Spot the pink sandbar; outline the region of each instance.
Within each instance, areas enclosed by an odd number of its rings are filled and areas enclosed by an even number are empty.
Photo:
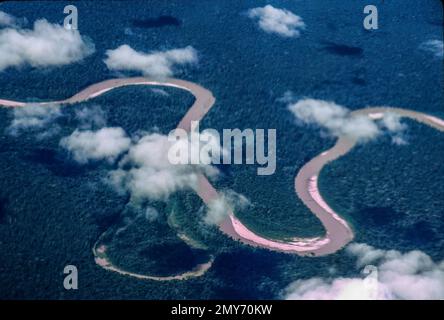
[[[435,123],[443,127],[444,127],[444,120],[438,118],[433,116],[426,116],[426,118]]]
[[[279,250],[286,251],[311,251],[320,247],[324,245],[329,242],[329,238],[319,238],[303,239],[303,241],[298,241],[295,239],[289,242],[280,242],[267,239],[257,235],[250,230],[237,219],[232,215],[230,215],[231,222],[234,229],[236,233],[244,239],[248,240],[265,247],[272,248]]]
[[[14,101],[0,99],[0,105],[8,106],[13,107],[22,107],[26,105],[26,104],[22,102],[18,102]]]
[[[372,113],[368,114],[368,117],[375,120],[378,119],[380,119],[384,117],[384,113]]]
[[[95,262],[99,265],[103,267],[108,267],[110,265],[108,261],[106,259],[98,257],[96,257],[95,260]]]
[[[334,212],[332,208],[328,205],[322,197],[319,191],[318,186],[318,176],[314,176],[309,179],[309,181],[308,190],[310,195],[317,204],[334,217],[334,219],[338,221],[345,226],[347,226],[347,225],[346,221],[342,219],[339,215]]]

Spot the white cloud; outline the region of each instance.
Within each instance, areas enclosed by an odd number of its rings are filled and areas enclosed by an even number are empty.
[[[295,97],[294,93],[290,90],[288,90],[284,92],[284,93],[281,97],[277,99],[278,102],[285,103],[291,103],[295,101]]]
[[[399,146],[407,145],[408,143],[404,137],[397,135],[396,135],[392,137],[392,143]]]
[[[401,118],[399,115],[392,113],[385,113],[383,118],[381,119],[380,124],[385,129],[392,134],[392,143],[396,145],[406,145],[407,143],[405,136],[404,138],[404,133],[407,129],[407,125],[401,122]]]
[[[77,109],[75,113],[76,117],[80,124],[79,127],[82,129],[91,129],[95,127],[100,128],[106,126],[106,114],[101,107],[97,105],[94,105],[90,107],[85,107],[81,109]]]
[[[436,56],[436,57],[441,58],[444,56],[444,44],[442,40],[429,40],[421,44],[420,48],[423,50],[430,52]]]
[[[34,23],[34,29],[19,29],[9,28],[0,30],[0,71],[10,67],[17,67],[28,64],[34,67],[43,67],[64,65],[79,61],[94,52],[94,47],[89,41],[82,37],[77,30],[67,30],[63,26],[50,23],[44,19],[38,20]]]
[[[365,279],[357,278],[340,278],[329,281],[319,278],[312,278],[310,279],[297,281],[289,286],[286,290],[287,295],[285,299],[292,300],[373,300],[380,299],[380,296],[375,296],[373,290],[365,281]]]
[[[17,19],[13,16],[5,12],[1,11],[0,12],[0,27],[5,26],[10,26],[12,27],[16,25],[17,21]]]
[[[194,48],[190,46],[180,49],[175,49],[162,52],[158,51],[150,53],[145,53],[136,51],[127,45],[123,45],[115,49],[106,51],[107,58],[104,61],[107,66],[110,70],[129,71],[134,71],[141,72],[143,75],[162,78],[173,76],[173,69],[175,65],[192,64],[198,62],[197,52]]]
[[[172,193],[181,190],[189,190],[197,187],[199,175],[203,174],[211,178],[216,177],[219,171],[210,165],[201,163],[197,164],[174,164],[170,162],[168,156],[170,148],[175,142],[169,140],[167,136],[156,133],[149,133],[130,139],[122,128],[104,128],[97,131],[76,129],[70,136],[61,139],[60,145],[69,151],[75,160],[81,163],[86,163],[91,160],[100,160],[104,159],[113,162],[117,157],[122,156],[116,168],[109,172],[107,182],[120,193],[129,195],[131,205],[139,210],[145,207],[146,201],[166,201]],[[188,150],[196,148],[205,159],[210,157],[206,152],[212,152],[208,149],[204,149],[205,144],[193,145],[192,139],[186,133],[183,142]],[[149,208],[143,214],[146,219],[151,221],[157,218],[158,213]],[[242,203],[242,198],[237,199],[230,194],[229,199],[235,203]],[[186,158],[190,154],[184,154]]]
[[[159,212],[153,207],[147,207],[145,210],[144,215],[145,219],[151,222],[157,220],[159,217]]]
[[[75,130],[70,136],[62,138],[59,144],[73,154],[74,159],[80,163],[86,163],[91,160],[101,160],[105,159],[111,162],[115,160],[118,156],[129,149],[132,140],[127,136],[123,129],[116,127],[113,128],[103,128],[97,131],[86,130],[86,131]]]
[[[385,130],[398,137],[407,127],[400,122],[400,117],[392,113],[385,113],[383,118],[377,122],[364,115],[352,116],[349,109],[331,102],[321,100],[309,99],[303,99],[295,103],[289,104],[288,109],[294,114],[296,118],[304,123],[317,125],[325,129],[333,136],[347,136],[360,142],[364,142],[375,138],[381,134]]]
[[[289,11],[285,9],[281,9],[275,8],[269,4],[264,7],[260,7],[251,9],[248,12],[248,16],[253,19],[258,19],[259,23],[259,27],[266,32],[271,33],[275,33],[281,36],[286,37],[298,37],[300,34],[300,30],[305,29],[305,24],[302,19],[302,18]]]
[[[222,193],[221,192],[219,197],[209,203],[207,210],[206,216],[204,218],[204,222],[210,225],[217,225],[225,219],[228,215],[230,211],[241,210],[245,208],[250,205],[249,201],[246,197],[231,190],[227,191]]]
[[[19,135],[22,131],[29,130],[39,131],[42,138],[47,135],[56,131],[58,127],[57,127],[52,123],[62,115],[61,110],[59,105],[49,105],[45,106],[35,105],[29,105],[25,107],[18,107],[13,109],[13,119],[10,125],[7,129],[8,133],[14,136]]]
[[[299,280],[293,283],[284,290],[284,296],[288,299],[444,299],[444,261],[436,263],[426,254],[417,250],[404,253],[394,250],[380,250],[365,244],[351,244],[346,249],[349,254],[357,258],[357,267],[361,268],[366,265],[372,264],[377,265],[377,273],[372,273],[373,277],[340,278],[332,279],[313,278],[305,280]]]
[[[390,131],[393,132],[399,132],[404,130],[408,127],[403,123],[401,123],[401,117],[398,115],[394,113],[386,112],[381,120],[382,125]]]
[[[354,116],[345,120],[343,124],[342,130],[342,134],[347,136],[356,138],[359,141],[365,141],[370,140],[376,137],[379,133],[378,127],[375,123],[364,116]],[[342,129],[336,128],[340,131]]]
[[[120,192],[128,192],[135,203],[147,200],[166,200],[173,193],[179,190],[184,190],[194,188],[197,186],[199,172],[211,177],[217,176],[217,169],[209,165],[172,164],[168,158],[168,152],[173,143],[168,141],[168,137],[160,134],[155,133],[153,134],[147,134],[134,142],[128,152],[119,164],[119,168],[110,173],[110,181]]]
[[[122,218],[121,225],[116,231],[116,236],[126,231],[129,227],[133,225],[138,221],[142,220],[152,222],[158,219],[160,215],[156,208],[149,206],[143,206],[145,205],[129,202],[125,207],[125,208],[122,212]]]

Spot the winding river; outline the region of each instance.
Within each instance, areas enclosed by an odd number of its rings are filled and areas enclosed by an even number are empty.
[[[324,236],[311,238],[300,238],[296,237],[288,241],[266,238],[252,231],[239,220],[232,211],[228,212],[227,218],[219,225],[221,231],[232,238],[246,244],[272,250],[311,256],[318,256],[334,253],[343,247],[353,239],[354,235],[349,223],[332,209],[321,196],[318,187],[318,177],[323,167],[330,162],[335,160],[349,152],[356,144],[355,140],[345,137],[340,137],[332,148],[321,153],[303,166],[295,177],[295,191],[303,202],[322,223],[326,231]],[[194,83],[178,79],[156,80],[142,77],[111,79],[91,85],[68,99],[49,102],[29,103],[0,99],[0,105],[7,107],[25,107],[30,104],[38,105],[71,104],[82,102],[99,96],[115,88],[132,85],[163,86],[179,88],[188,91],[195,97],[195,101],[179,123],[177,127],[190,132],[191,128],[191,121],[198,121],[202,119],[215,103],[215,99],[210,91]],[[112,264],[106,256],[106,245],[101,242],[101,236],[93,248],[96,263],[105,269],[136,278],[162,281],[173,280],[181,280],[203,275],[212,265],[214,257],[210,255],[210,260],[203,264],[198,265],[192,270],[179,275],[163,277],[150,276],[126,271]],[[396,108],[380,107],[362,109],[352,112],[352,115],[363,115],[375,120],[383,117],[385,113],[392,113],[415,120],[438,130],[444,132],[444,120],[430,115],[414,111]],[[198,186],[195,191],[206,205],[218,197],[218,193],[205,176],[200,174]]]

